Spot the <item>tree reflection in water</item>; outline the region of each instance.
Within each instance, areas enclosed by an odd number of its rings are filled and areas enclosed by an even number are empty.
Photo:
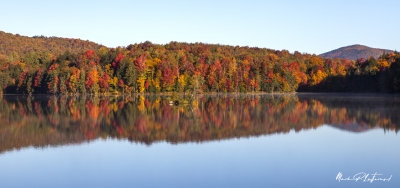
[[[154,142],[165,141],[172,143],[191,142],[198,142],[282,133],[287,133],[291,130],[299,131],[306,129],[316,128],[325,124],[344,130],[354,132],[361,132],[374,128],[381,128],[385,130],[397,131],[400,125],[399,113],[400,115],[400,101],[395,97],[381,97],[371,96],[367,97],[318,94],[314,95],[300,94],[227,94],[225,95],[201,95],[189,103],[175,106],[169,104],[170,96],[160,95],[148,95],[109,97],[76,97],[54,96],[2,96],[0,104],[0,152],[29,146],[42,147],[53,145],[60,145],[86,142],[98,138],[110,138],[127,139],[133,142],[144,143],[149,145]]]

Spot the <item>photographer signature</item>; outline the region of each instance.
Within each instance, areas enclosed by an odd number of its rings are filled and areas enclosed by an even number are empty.
[[[373,174],[366,173],[362,172],[356,174],[352,177],[349,176],[345,177],[344,176],[341,172],[339,172],[336,177],[336,180],[340,182],[341,181],[354,181],[359,182],[357,181],[364,182],[369,182],[371,183],[375,181],[385,181],[389,182],[391,180],[392,176],[391,174],[390,177],[382,177],[383,174],[379,174],[376,172]]]

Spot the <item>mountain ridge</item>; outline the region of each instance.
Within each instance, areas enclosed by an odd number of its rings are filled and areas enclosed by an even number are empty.
[[[21,57],[29,53],[38,53],[36,52],[45,53],[49,53],[56,56],[68,51],[72,53],[77,53],[85,50],[92,49],[97,49],[103,46],[97,43],[91,41],[79,39],[71,38],[54,37],[38,36],[34,36],[32,37],[9,33],[0,30],[0,56],[8,56],[14,53],[16,55]]]
[[[15,52],[19,56],[23,56],[29,53],[42,52],[46,52],[56,56],[68,51],[72,53],[77,53],[81,52],[85,50],[94,49],[98,49],[101,47],[105,46],[98,43],[92,41],[79,39],[75,38],[66,38],[53,36],[51,37],[47,37],[42,35],[33,37],[10,33],[5,32],[0,30],[0,56],[6,57],[10,55]],[[391,50],[377,48],[374,48],[358,44],[343,47],[317,55],[324,58],[329,58],[333,59],[335,58],[355,60],[362,58],[367,59],[372,56],[378,58],[384,53],[391,53],[395,51]]]
[[[380,56],[385,53],[390,53],[395,52],[392,50],[384,49],[368,47],[368,46],[357,44],[353,45],[343,47],[323,53],[318,56],[320,56],[324,58],[332,58],[330,59],[337,58],[355,60],[362,58],[367,59],[372,56],[377,59]]]

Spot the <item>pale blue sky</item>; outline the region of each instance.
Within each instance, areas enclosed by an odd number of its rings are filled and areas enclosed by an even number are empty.
[[[332,0],[326,1],[308,0],[298,1],[294,0],[264,1],[248,0],[244,1],[190,0],[166,0],[162,1],[150,0],[133,1],[123,0],[70,0],[66,1],[46,0],[37,1],[29,0],[0,0],[0,30],[11,33],[28,36],[41,35],[83,39],[93,41],[110,47],[123,46],[148,40],[154,43],[163,44],[173,41],[192,42],[264,47],[279,50],[286,49],[292,52],[296,51],[319,54],[344,46],[355,44],[362,44],[372,47],[389,49],[394,50],[400,50],[400,1],[394,0],[382,0],[378,1],[362,0]]]

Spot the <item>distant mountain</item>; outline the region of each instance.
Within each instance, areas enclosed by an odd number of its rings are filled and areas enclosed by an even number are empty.
[[[366,59],[372,56],[376,58],[380,56],[384,53],[390,53],[394,51],[390,50],[382,49],[367,47],[369,46],[357,45],[350,45],[352,46],[347,46],[318,55],[325,58],[341,58],[345,59],[356,60],[362,58]]]
[[[5,56],[6,57],[13,53],[20,56],[20,57],[28,53],[37,52],[41,53],[46,52],[52,54],[56,56],[68,51],[75,53],[81,52],[82,50],[93,49],[97,49],[103,46],[96,43],[84,40],[67,38],[54,37],[36,36],[32,37],[22,36],[18,34],[13,34],[0,31],[0,57]]]

